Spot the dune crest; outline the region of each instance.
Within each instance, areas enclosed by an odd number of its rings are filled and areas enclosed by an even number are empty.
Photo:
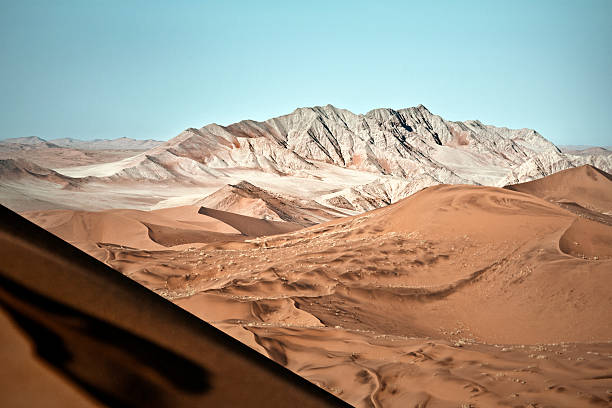
[[[608,291],[612,261],[607,254],[612,233],[607,225],[582,218],[558,205],[530,194],[498,188],[463,185],[441,185],[428,188],[385,208],[279,235],[261,237],[222,245],[213,243],[175,253],[108,248],[113,257],[108,263],[193,313],[356,406],[401,406],[428,402],[435,406],[521,404],[533,403],[557,406],[598,406],[609,399],[603,390],[606,378],[582,384],[580,378],[604,376],[610,364],[612,329],[608,316],[612,306]],[[145,266],[154,279],[134,263],[146,253],[158,262]],[[581,242],[582,257],[565,248],[571,242]]]
[[[270,235],[294,231],[303,227],[299,224],[266,220],[195,206],[183,206],[172,208],[149,211],[129,210],[123,209],[94,212],[67,210],[35,211],[22,213],[25,217],[72,244],[101,258],[100,244],[109,244],[113,246],[135,248],[143,250],[161,250],[166,248],[188,244],[198,244],[225,241],[239,241],[264,235]]]
[[[287,406],[299,400],[302,406],[316,407],[325,406],[344,408],[347,404],[271,361],[98,261],[5,208],[0,207],[0,296],[2,337],[9,341],[2,346],[18,346],[17,353],[2,353],[7,359],[0,368],[2,402],[24,406],[78,406],[169,407],[228,406]],[[22,382],[23,376],[30,379],[25,390]],[[15,367],[21,376],[7,370]],[[30,343],[25,351],[22,345],[24,341]]]
[[[585,165],[575,168],[567,169],[546,177],[525,183],[510,185],[504,188],[516,191],[524,192],[564,206],[569,210],[575,212],[581,208],[612,216],[612,176],[604,171],[589,165]]]
[[[309,226],[323,222],[346,215],[329,209],[313,200],[298,199],[294,197],[282,196],[278,194],[273,194],[246,181],[241,181],[240,183],[226,186],[194,204],[204,207],[273,221],[285,221],[299,224],[303,226]]]
[[[530,183],[502,188],[465,185],[440,185],[429,187],[386,207],[304,228],[298,223],[258,219],[213,208],[191,206],[150,211],[118,210],[84,214],[68,212],[26,214],[56,233],[96,244],[88,250],[112,267],[272,359],[357,407],[455,406],[604,406],[609,404],[612,326],[609,318],[612,302],[608,292],[612,279],[612,228],[607,211],[610,178],[596,169],[585,167],[570,170]],[[250,208],[252,196],[229,200],[227,209]]]

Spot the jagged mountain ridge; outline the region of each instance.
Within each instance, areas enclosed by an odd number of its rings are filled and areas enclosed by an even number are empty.
[[[25,179],[30,179],[34,181],[44,181],[55,184],[64,189],[72,189],[78,187],[80,180],[65,176],[53,170],[39,166],[29,161],[20,158],[16,159],[0,159],[0,179],[7,181],[22,181]]]
[[[46,140],[36,136],[12,138],[0,140],[0,159],[24,159],[32,162],[42,167],[53,168],[73,167],[112,162],[133,156],[163,143],[159,141],[122,138],[111,140],[98,139],[94,140],[60,139]]]
[[[475,120],[460,122],[449,121],[432,113],[422,105],[404,109],[376,109],[362,115],[328,105],[309,108],[299,108],[289,114],[261,122],[246,120],[226,126],[210,124],[198,129],[190,128],[164,143],[122,160],[91,165],[54,168],[58,173],[77,179],[85,179],[103,189],[132,185],[155,191],[164,190],[154,208],[162,208],[171,203],[192,204],[206,195],[186,199],[184,189],[172,194],[166,187],[190,188],[209,191],[238,183],[243,180],[272,193],[312,200],[341,212],[350,211],[361,212],[393,203],[425,187],[438,184],[467,184],[501,186],[529,181],[569,168],[589,164],[608,172],[612,171],[612,155],[573,155],[564,153],[533,129],[510,129],[487,125]]]
[[[476,175],[459,174],[458,167],[443,162],[444,150],[453,149],[463,155],[470,155],[500,169],[518,166],[537,153],[548,152],[560,153],[556,147],[536,132],[528,129],[513,130],[484,125],[477,121],[449,122],[430,112],[423,106],[398,110],[376,109],[362,115],[328,105],[323,107],[299,108],[292,113],[262,122],[246,120],[225,127],[213,124],[197,129],[188,129],[175,138],[153,150],[158,154],[165,150],[177,156],[187,157],[216,169],[239,166],[259,168],[265,171],[288,173],[316,168],[316,163],[320,162],[387,175],[407,178],[424,170],[440,182],[482,184],[487,182]]]
[[[249,168],[282,175],[300,175],[307,171],[318,169],[322,163],[407,179],[422,178],[426,175],[437,183],[502,185],[548,175],[551,171],[586,164],[593,164],[607,170],[612,162],[607,156],[597,159],[593,156],[576,156],[563,154],[554,144],[532,129],[512,129],[490,126],[474,120],[462,122],[448,121],[432,113],[422,105],[399,110],[387,109],[376,109],[364,114],[357,114],[328,105],[322,107],[300,108],[289,114],[261,122],[246,120],[226,126],[211,124],[198,129],[190,128],[171,140],[142,154],[139,158],[125,163],[129,167],[163,167],[184,157],[198,163],[191,166],[199,169],[204,164],[210,174],[232,168]],[[537,161],[537,166],[527,165],[526,171],[519,168],[530,160]],[[154,179],[163,178],[160,172],[156,172]],[[146,172],[139,176],[147,180]],[[130,171],[132,177],[140,172]]]
[[[151,139],[142,140],[125,137],[113,139],[105,139],[83,140],[71,138],[63,138],[53,139],[48,142],[63,147],[92,150],[145,150],[153,148],[163,143],[164,142]]]
[[[37,146],[56,147],[73,148],[87,150],[145,150],[153,148],[165,142],[151,139],[142,140],[124,137],[113,139],[103,139],[85,140],[70,138],[61,138],[46,140],[37,136],[29,136],[27,137],[19,137],[0,140],[0,144],[5,145],[24,145]]]

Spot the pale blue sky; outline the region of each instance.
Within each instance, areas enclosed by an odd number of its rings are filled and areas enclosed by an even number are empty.
[[[242,119],[262,120],[293,111],[296,107],[331,104],[360,113],[379,107],[399,108],[424,104],[433,112],[451,120],[476,119],[499,126],[534,128],[557,144],[612,145],[612,1],[455,1],[445,2],[309,1],[305,2],[237,1],[6,1],[0,0],[0,138],[35,135],[47,138],[70,137],[87,139],[123,137],[169,139],[188,127],[199,127],[211,122],[226,125]]]

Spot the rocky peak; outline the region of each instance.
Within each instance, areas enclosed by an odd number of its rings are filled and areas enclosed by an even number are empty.
[[[8,139],[0,140],[0,143],[10,143],[18,144],[31,145],[48,143],[43,139],[37,136],[28,136],[28,137],[6,138]]]
[[[477,120],[449,121],[432,113],[423,105],[396,110],[388,108],[373,109],[365,114],[358,114],[329,105],[299,108],[291,113],[264,121],[244,120],[224,127],[214,123],[198,129],[190,128],[162,145],[148,151],[144,160],[129,162],[133,169],[127,169],[124,173],[153,175],[155,180],[185,178],[193,171],[193,179],[205,181],[206,177],[221,177],[226,169],[253,170],[283,176],[311,177],[318,172],[333,166],[408,181],[408,187],[402,190],[400,196],[418,186],[440,183],[457,183],[499,185],[536,178],[570,166],[589,162],[605,170],[609,170],[610,156],[584,156],[580,159],[560,153],[559,149],[533,129],[511,129],[487,125]],[[387,191],[379,187],[365,191],[368,195],[370,191]],[[136,169],[145,165],[149,167],[142,171]],[[383,180],[380,185],[392,185]]]

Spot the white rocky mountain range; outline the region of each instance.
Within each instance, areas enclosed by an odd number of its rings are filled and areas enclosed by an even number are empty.
[[[166,142],[144,141],[138,145],[123,139],[124,149],[140,149],[140,153],[120,160],[79,166],[53,167],[53,181],[49,181],[49,173],[35,184],[15,181],[16,168],[29,167],[27,173],[31,180],[33,166],[5,159],[0,170],[0,197],[10,205],[23,209],[22,203],[29,198],[28,209],[61,207],[95,209],[125,206],[144,209],[193,204],[227,185],[236,186],[243,180],[280,198],[310,200],[316,206],[323,206],[335,214],[351,214],[387,205],[428,186],[441,183],[501,186],[533,180],[567,168],[589,164],[608,172],[612,172],[612,153],[602,148],[595,154],[565,153],[533,129],[508,129],[483,124],[475,120],[461,122],[447,121],[421,105],[401,110],[376,109],[362,115],[329,105],[297,109],[290,114],[259,122],[247,120],[227,126],[210,124],[198,129],[190,128]],[[62,140],[64,147],[75,149],[113,148],[112,144],[96,141],[92,143]],[[103,191],[105,196],[91,203],[91,197]],[[59,185],[52,193],[43,182]],[[61,192],[70,186],[71,199]],[[65,185],[57,184],[57,177],[66,179]],[[63,145],[55,140],[52,145]],[[38,159],[37,165],[45,167]]]

